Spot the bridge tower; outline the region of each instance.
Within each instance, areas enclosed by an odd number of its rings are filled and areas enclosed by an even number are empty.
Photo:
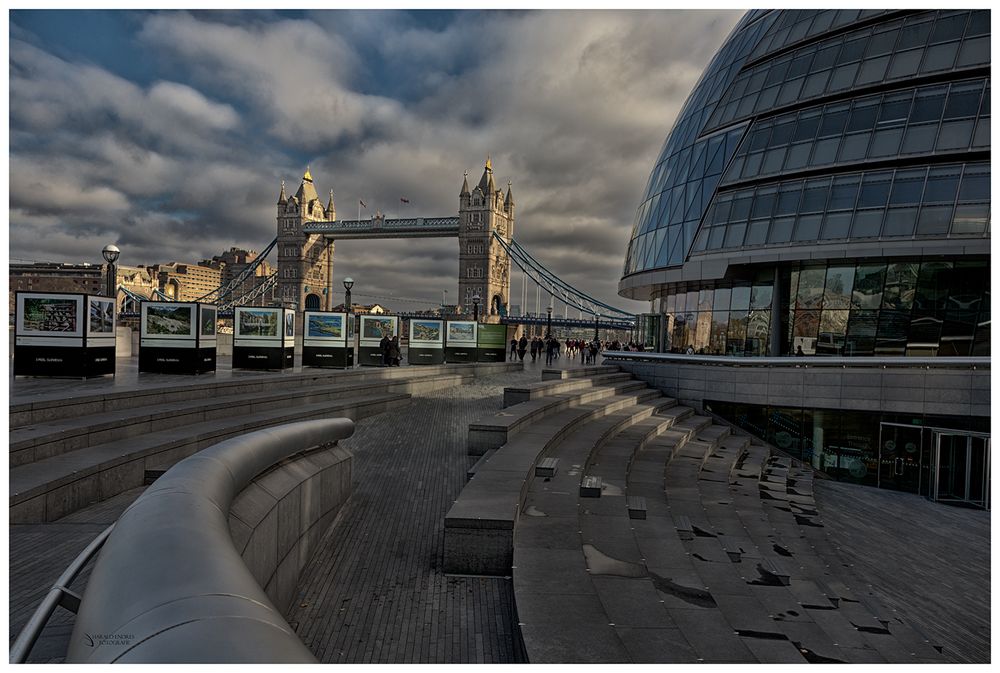
[[[470,191],[466,173],[460,194],[459,217],[459,295],[458,302],[464,310],[470,310],[473,304],[472,297],[477,293],[481,298],[480,313],[496,322],[499,318],[500,311],[509,309],[511,271],[509,258],[504,248],[491,236],[494,231],[508,243],[513,237],[514,221],[514,200],[509,181],[505,195],[495,184],[491,162],[488,157],[479,184]]]
[[[291,197],[287,197],[283,180],[277,204],[277,296],[284,306],[294,303],[298,311],[306,309],[329,310],[334,304],[330,287],[334,249],[334,243],[318,234],[306,234],[302,227],[309,222],[325,222],[337,220],[332,189],[330,193],[328,204],[324,207],[318,195],[310,172],[307,167],[297,192]]]

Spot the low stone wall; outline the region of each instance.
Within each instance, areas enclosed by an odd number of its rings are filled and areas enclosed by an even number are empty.
[[[287,616],[295,597],[300,573],[310,559],[320,539],[333,522],[352,490],[352,453],[336,445],[287,459],[253,480],[235,499],[230,510],[229,525],[234,544],[255,579],[282,614]]]
[[[853,363],[842,366],[809,366],[793,364],[795,357],[788,365],[758,366],[748,357],[746,364],[713,364],[710,359],[690,363],[675,361],[660,362],[625,359],[608,360],[682,403],[701,410],[704,399],[761,405],[850,410],[881,410],[887,412],[960,416],[990,416],[990,371],[988,367],[973,367],[966,365],[949,365],[944,361],[931,367],[906,364]]]

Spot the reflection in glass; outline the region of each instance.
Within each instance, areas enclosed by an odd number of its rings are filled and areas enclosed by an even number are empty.
[[[882,302],[882,293],[886,272],[886,264],[861,264],[857,268],[851,302],[851,308],[870,309],[879,309]]]

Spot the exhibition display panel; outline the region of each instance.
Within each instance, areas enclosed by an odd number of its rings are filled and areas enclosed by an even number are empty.
[[[197,374],[216,370],[217,337],[216,330],[217,306],[190,302],[155,302],[145,301],[141,303],[140,320],[139,372],[178,374]]]
[[[265,307],[236,307],[234,315],[233,368],[278,370],[292,367],[294,363],[294,343],[295,313],[294,309]]]
[[[444,322],[441,320],[412,318],[409,324],[409,345],[407,360],[409,364],[440,364],[444,362]]]
[[[315,311],[307,310],[304,314],[304,327],[302,357],[302,365],[312,367],[327,367],[350,368],[354,366],[354,316],[344,313]]]
[[[473,321],[447,321],[444,355],[445,362],[452,363],[475,362],[477,355],[477,323]]]
[[[15,308],[14,376],[45,376],[90,377],[115,373],[116,311],[114,298],[74,293],[16,292]]]
[[[507,334],[507,326],[500,324],[479,324],[477,330],[477,361],[482,362],[502,362],[506,360]]]
[[[360,315],[361,327],[358,354],[358,360],[361,365],[374,366],[379,366],[383,365],[381,342],[383,337],[392,338],[399,335],[399,318],[396,316]]]

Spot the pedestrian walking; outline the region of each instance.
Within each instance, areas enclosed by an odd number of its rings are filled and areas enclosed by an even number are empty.
[[[400,366],[401,362],[401,349],[398,336],[393,336],[390,345],[390,366]]]
[[[510,342],[510,350],[509,361],[513,361],[516,356],[518,341],[516,338],[512,338]]]
[[[387,334],[383,336],[379,343],[382,360],[382,366],[389,366],[391,354],[391,342]]]
[[[519,341],[516,342],[517,348],[517,354],[520,361],[523,362],[525,354],[527,350],[528,345],[528,341],[525,335],[522,335]]]

